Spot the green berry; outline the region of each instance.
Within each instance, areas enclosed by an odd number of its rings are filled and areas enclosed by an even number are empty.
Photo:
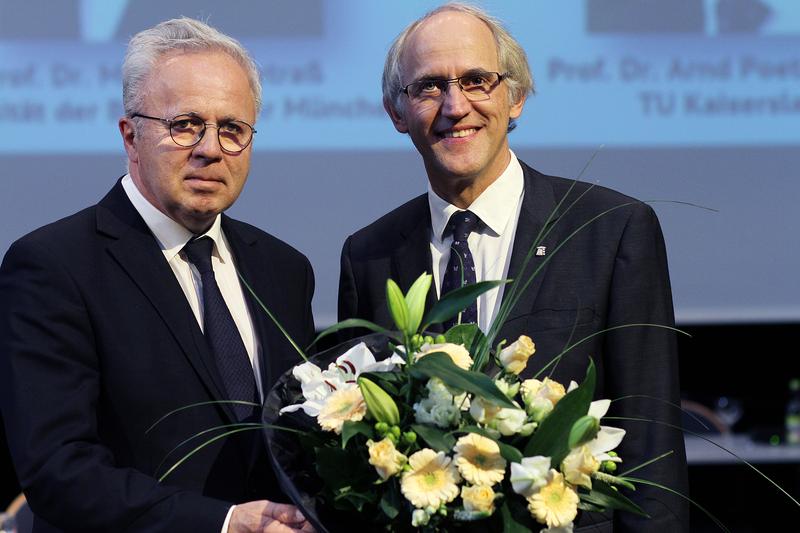
[[[446,343],[446,339],[445,335],[441,334],[440,334],[435,338],[435,342],[438,344]]]
[[[416,433],[412,431],[410,431],[402,434],[402,438],[404,442],[408,444],[412,444],[416,441],[417,437]]]

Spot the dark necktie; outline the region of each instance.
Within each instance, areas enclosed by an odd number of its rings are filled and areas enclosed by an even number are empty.
[[[476,283],[475,267],[472,255],[467,242],[470,234],[478,228],[479,218],[473,213],[469,211],[458,211],[452,215],[445,230],[445,234],[452,232],[453,240],[451,245],[450,254],[441,289],[442,296],[457,288]],[[477,323],[477,303],[475,301],[461,313],[461,323]],[[458,315],[444,324],[446,330],[458,323]]]
[[[259,403],[255,381],[253,368],[239,332],[217,284],[211,262],[213,243],[210,237],[202,237],[188,242],[183,249],[189,261],[194,264],[201,276],[204,314],[204,334],[214,356],[229,399],[249,401]],[[239,421],[249,418],[256,413],[255,408],[247,405],[232,404],[233,409]]]

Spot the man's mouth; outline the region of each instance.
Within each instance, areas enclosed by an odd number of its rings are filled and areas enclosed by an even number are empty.
[[[471,128],[467,129],[455,130],[450,130],[442,132],[441,136],[445,138],[461,138],[470,136],[477,132],[477,128]]]

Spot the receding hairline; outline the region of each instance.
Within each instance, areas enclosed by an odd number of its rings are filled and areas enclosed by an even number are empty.
[[[254,120],[258,118],[258,109],[255,95],[247,68],[237,56],[227,51],[224,47],[212,47],[205,48],[185,47],[176,47],[172,49],[166,50],[156,56],[148,72],[143,85],[143,89],[149,92],[153,88],[152,84],[159,69],[165,66],[165,63],[182,56],[220,56],[225,57],[238,66],[249,89],[253,105],[253,111],[255,115]]]
[[[433,11],[426,16],[418,20],[407,32],[404,40],[404,44],[402,52],[398,58],[398,66],[402,75],[403,73],[403,65],[410,45],[413,41],[420,30],[429,23],[442,16],[448,16],[455,15],[459,18],[468,18],[477,21],[488,33],[494,45],[494,51],[499,67],[500,57],[500,52],[498,39],[494,32],[492,27],[484,20],[472,13],[458,9],[457,5],[451,5],[447,4]]]

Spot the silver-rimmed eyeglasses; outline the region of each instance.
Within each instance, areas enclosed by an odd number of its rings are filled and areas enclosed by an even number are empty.
[[[203,137],[208,127],[217,128],[217,134],[220,145],[223,150],[230,153],[238,153],[243,151],[251,142],[256,130],[248,123],[238,120],[227,120],[216,124],[212,123],[207,123],[197,115],[189,114],[181,114],[171,119],[149,116],[138,113],[133,113],[130,118],[141,118],[160,121],[168,127],[172,140],[178,145],[184,147],[192,147],[199,143]]]
[[[481,101],[489,99],[492,91],[501,81],[509,76],[507,73],[502,74],[496,72],[474,71],[458,77],[450,79],[438,78],[424,78],[407,85],[401,89],[412,101],[422,102],[441,98],[447,91],[449,85],[456,84],[469,101]]]

